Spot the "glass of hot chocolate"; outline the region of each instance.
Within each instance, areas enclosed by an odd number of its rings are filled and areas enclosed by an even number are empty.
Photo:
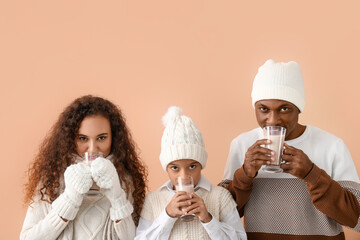
[[[271,162],[270,165],[266,165],[263,169],[265,171],[275,173],[281,172],[283,171],[281,167],[280,167],[284,141],[285,140],[286,128],[285,128],[281,126],[265,126],[263,129],[263,134],[265,139],[269,139],[272,143],[265,145],[265,147],[270,149],[275,153],[274,157],[274,161]]]
[[[177,192],[182,191],[186,192],[187,193],[193,193],[194,191],[194,185],[193,178],[190,176],[186,176],[184,177],[177,177],[175,180],[175,188]],[[180,217],[181,221],[188,222],[193,220],[197,217],[196,216],[195,214],[185,214]]]

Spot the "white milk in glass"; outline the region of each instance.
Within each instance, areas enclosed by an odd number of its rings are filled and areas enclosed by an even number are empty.
[[[187,193],[192,193],[194,190],[194,186],[192,185],[176,185],[175,187],[177,192],[179,191],[183,191]]]
[[[271,144],[266,144],[265,147],[270,149],[275,153],[274,157],[274,161],[271,161],[270,165],[266,165],[263,169],[265,171],[270,172],[274,172],[274,173],[283,171],[281,167],[280,167],[282,152],[284,140],[285,140],[286,130],[284,127],[278,126],[265,126],[263,130],[263,134],[265,139],[267,139],[271,140]]]
[[[280,165],[281,158],[280,156],[282,149],[283,145],[282,144],[284,141],[285,135],[270,135],[269,138],[271,140],[271,144],[267,145],[267,147],[275,152],[275,161],[270,165]]]
[[[194,191],[194,185],[193,180],[191,177],[187,177],[183,178],[182,177],[178,177],[176,180],[175,188],[177,192],[182,191],[188,193],[193,193]],[[194,220],[196,218],[195,214],[184,214],[186,215],[182,215],[180,218],[182,221],[187,222]],[[183,211],[183,208],[180,209]]]

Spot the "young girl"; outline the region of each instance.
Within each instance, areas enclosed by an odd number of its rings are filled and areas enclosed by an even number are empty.
[[[182,115],[182,110],[177,107],[170,107],[162,122],[166,126],[162,137],[161,146],[160,161],[163,168],[168,174],[170,180],[157,190],[151,193],[146,197],[135,239],[142,239],[146,240],[157,239],[176,239],[201,240],[205,239],[220,240],[227,240],[246,239],[246,235],[236,207],[236,204],[231,195],[226,189],[221,187],[212,185],[201,173],[206,164],[207,156],[202,135],[200,131],[189,117]],[[195,187],[193,193],[187,193],[183,191],[175,191],[176,180],[179,176],[183,178],[191,176]],[[196,219],[189,222],[181,221],[181,215],[196,215]]]
[[[120,109],[108,100],[88,95],[77,99],[65,109],[43,142],[38,153],[28,171],[28,182],[25,189],[26,193],[25,201],[29,206],[19,239],[127,239],[133,239],[135,234],[135,224],[137,225],[145,196],[146,184],[146,169],[136,153],[135,146]],[[80,161],[85,152],[101,152],[104,157],[97,157],[90,166]],[[87,196],[86,194],[94,183],[100,188],[100,194],[93,196]]]

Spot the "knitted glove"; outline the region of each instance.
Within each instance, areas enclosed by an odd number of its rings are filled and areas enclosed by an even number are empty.
[[[82,194],[87,192],[93,184],[90,167],[83,163],[79,163],[68,166],[64,174],[65,190],[52,204],[53,209],[58,213],[58,215],[65,219],[70,220],[74,219],[78,211],[83,199],[83,195]]]
[[[122,219],[129,216],[133,211],[133,207],[131,203],[127,200],[125,191],[122,188],[120,184],[120,180],[116,170],[114,166],[110,160],[100,157],[92,161],[91,168],[92,176],[97,185],[104,190],[104,194],[109,200],[111,204],[110,213],[110,218],[114,221]]]

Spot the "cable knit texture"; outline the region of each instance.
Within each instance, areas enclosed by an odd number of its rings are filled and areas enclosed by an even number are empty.
[[[173,161],[181,159],[192,159],[199,162],[204,170],[207,159],[207,153],[205,149],[205,144],[201,132],[192,120],[192,119],[182,114],[182,109],[175,106],[173,106],[168,109],[167,113],[163,116],[162,120],[165,127],[161,142],[161,152],[159,158],[162,166],[165,172],[168,164]]]
[[[111,205],[108,199],[103,196],[101,197],[97,196],[95,197],[84,197],[83,201],[75,218],[73,221],[63,221],[54,210],[52,205],[44,201],[38,200],[31,205],[28,209],[20,237],[21,240],[29,239],[33,240],[37,239],[42,240],[69,240],[73,239],[88,240],[117,240],[121,239],[126,240],[134,239],[135,233],[135,226],[131,215],[117,223],[110,219],[109,212]]]
[[[106,197],[110,200],[111,204],[110,213],[110,218],[115,221],[129,216],[133,211],[133,207],[131,203],[127,200],[125,191],[121,188],[120,180],[116,170],[114,166],[110,160],[100,157],[95,159],[91,166],[92,177],[96,183],[100,188],[104,189],[104,193]]]
[[[201,197],[204,201],[208,211],[214,217],[220,221],[222,221],[224,217],[234,209],[236,205],[232,197],[228,191],[224,188],[212,185],[210,192],[205,190],[201,188],[195,192],[196,194]],[[149,221],[153,222],[157,218],[167,205],[173,196],[171,192],[164,188],[161,188],[149,194],[146,198],[142,212],[140,216]],[[202,225],[199,220],[188,222],[184,222],[178,219],[175,223],[171,232],[169,240],[192,239],[211,239],[208,235],[205,229]]]

